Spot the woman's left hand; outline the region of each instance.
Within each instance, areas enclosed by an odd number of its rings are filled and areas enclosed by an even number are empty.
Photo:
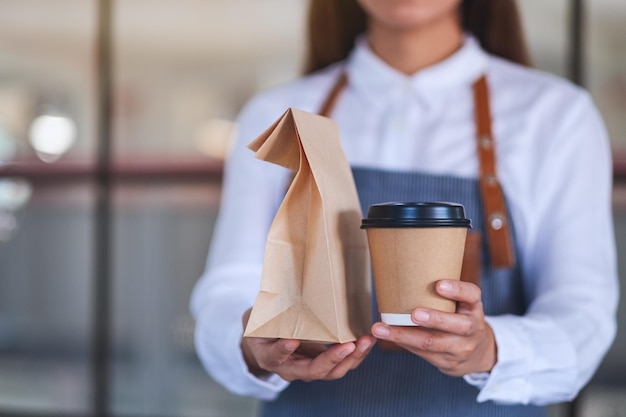
[[[393,342],[428,361],[444,373],[451,376],[462,376],[470,373],[491,371],[496,362],[496,343],[491,327],[485,322],[480,288],[473,283],[451,280],[442,280],[437,283],[436,288],[437,293],[445,298],[457,301],[456,313],[448,313],[432,309],[418,308],[411,313],[412,321],[420,326],[415,327],[403,326],[388,326],[382,323],[375,323],[372,327],[372,334],[379,339]]]

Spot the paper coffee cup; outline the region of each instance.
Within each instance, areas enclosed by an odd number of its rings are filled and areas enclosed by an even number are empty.
[[[455,312],[456,303],[437,295],[435,288],[436,282],[443,279],[460,279],[467,230],[470,226],[470,220],[465,217],[464,207],[460,204],[448,203],[414,203],[392,202],[369,206],[367,218],[362,220],[362,228],[367,230],[378,308],[383,322],[392,325],[416,325],[411,321],[410,314],[415,308],[422,307],[435,309],[447,312]]]

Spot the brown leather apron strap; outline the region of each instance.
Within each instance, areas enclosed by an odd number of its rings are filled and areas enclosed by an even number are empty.
[[[329,117],[334,107],[339,96],[343,90],[347,86],[348,80],[347,75],[343,70],[340,75],[332,89],[328,94],[318,113],[318,114],[322,116]]]
[[[474,93],[477,143],[480,170],[479,181],[482,198],[485,226],[490,257],[491,265],[497,268],[510,267],[515,264],[515,255],[503,192],[496,174],[495,143],[492,132],[492,126],[491,113],[489,105],[489,94],[486,77],[482,76],[473,86]]]
[[[503,192],[496,175],[495,146],[492,130],[492,123],[487,82],[483,75],[473,86],[476,124],[477,144],[480,172],[479,181],[485,219],[485,227],[490,258],[492,266],[497,268],[510,267],[516,263],[515,255]],[[342,72],[320,109],[319,114],[329,118],[339,96],[348,83],[347,73]]]

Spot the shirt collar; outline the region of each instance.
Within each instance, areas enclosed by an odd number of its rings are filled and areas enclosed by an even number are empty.
[[[406,75],[391,67],[374,54],[369,47],[365,36],[360,36],[346,63],[346,70],[351,86],[361,93],[369,100],[375,103],[380,103],[382,97],[397,89],[411,89],[417,97],[426,102],[440,94],[451,89],[469,86],[486,72],[488,56],[480,47],[476,39],[470,35],[466,35],[462,47],[449,57],[438,63],[423,69],[411,75]]]

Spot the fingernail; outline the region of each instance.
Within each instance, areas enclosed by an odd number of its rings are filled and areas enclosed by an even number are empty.
[[[388,328],[382,325],[381,326],[377,326],[374,330],[374,334],[375,336],[384,337],[389,336],[390,332]]]
[[[452,291],[452,286],[450,282],[446,281],[441,281],[439,284],[439,289],[445,292],[449,292]]]
[[[364,343],[359,347],[359,351],[362,352],[366,352],[371,346],[371,344],[369,343]]]
[[[426,311],[422,310],[418,310],[414,312],[413,317],[414,321],[416,322],[423,323],[428,321],[430,317],[430,314]]]
[[[285,350],[290,352],[295,350],[297,348],[298,344],[295,342],[289,342],[284,345]]]
[[[340,358],[344,358],[351,354],[353,351],[353,349],[342,349],[338,354]]]

